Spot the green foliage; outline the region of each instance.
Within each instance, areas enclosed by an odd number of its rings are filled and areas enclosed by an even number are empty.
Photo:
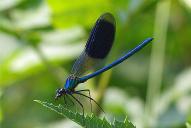
[[[111,62],[136,45],[140,41],[147,37],[152,37],[156,38],[152,44],[119,66],[77,87],[81,89],[87,88],[90,89],[97,102],[100,102],[104,108],[107,118],[119,120],[123,119],[127,116],[136,121],[136,126],[141,128],[148,127],[170,128],[172,127],[181,128],[186,126],[189,128],[191,121],[191,66],[190,52],[191,44],[191,14],[191,8],[189,0],[180,1],[162,1],[150,0],[146,1],[136,0],[100,0],[50,0],[46,1],[38,0],[12,0],[8,2],[5,0],[0,0],[0,99],[0,124],[4,128],[30,128],[59,127],[63,125],[68,125],[72,122],[67,122],[59,121],[58,115],[50,111],[41,111],[38,106],[31,102],[35,97],[51,100],[57,88],[64,84],[66,79],[69,74],[74,61],[82,51],[87,40],[91,29],[99,16],[105,12],[111,12],[114,16],[116,20],[116,36],[114,45],[108,57],[107,63]],[[123,124],[116,121],[111,125],[117,125],[121,128]],[[171,2],[169,6],[160,6],[164,2]],[[98,119],[104,122],[110,127],[111,123]],[[169,10],[169,17],[166,17],[167,11],[165,10]],[[150,61],[156,62],[151,67]],[[153,83],[148,82],[152,77]],[[161,50],[161,46],[165,46],[165,49]],[[157,86],[157,81],[162,84]],[[162,62],[164,67],[160,68]],[[148,80],[148,73],[151,77]],[[159,55],[163,55],[163,60]],[[148,110],[147,115],[144,110]],[[156,59],[150,59],[151,56]],[[86,101],[80,100],[86,104]],[[165,41],[165,45],[161,42]],[[165,25],[163,21],[166,21]]]
[[[105,118],[101,119],[97,117],[93,114],[84,116],[76,112],[72,112],[72,111],[68,109],[63,107],[63,106],[59,104],[60,105],[56,106],[55,105],[51,103],[45,102],[38,100],[33,100],[36,102],[52,110],[53,111],[57,112],[57,113],[70,119],[77,123],[83,127],[90,128],[135,128],[135,127],[131,122],[126,119],[125,118],[124,122],[120,122],[116,120],[113,123],[109,123]]]
[[[62,28],[69,27],[77,25],[83,25],[88,26],[95,22],[96,19],[101,13],[106,12],[111,12],[111,4],[108,0],[102,1],[104,0],[94,0],[93,2],[88,0],[78,1],[80,0],[75,0],[72,2],[69,0],[65,0],[61,1],[65,4],[60,4],[60,1],[50,0],[48,0],[48,3],[53,13],[53,17],[52,22],[55,27]]]
[[[187,128],[191,128],[191,124],[187,123],[186,124]]]

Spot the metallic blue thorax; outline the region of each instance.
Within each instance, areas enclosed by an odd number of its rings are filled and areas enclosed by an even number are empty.
[[[78,77],[70,76],[69,76],[66,81],[65,86],[64,84],[64,89],[68,90],[72,90],[73,89],[79,84],[79,80]]]

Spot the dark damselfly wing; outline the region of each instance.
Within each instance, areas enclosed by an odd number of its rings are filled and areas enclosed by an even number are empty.
[[[82,53],[76,61],[73,66],[71,73],[76,76],[80,76],[88,70],[89,70],[97,66],[101,60],[105,58],[108,54],[113,44],[115,35],[115,20],[112,14],[108,13],[104,13],[104,14],[100,16],[98,20],[96,21],[95,25],[92,30],[90,34],[89,38],[86,44],[85,48]]]

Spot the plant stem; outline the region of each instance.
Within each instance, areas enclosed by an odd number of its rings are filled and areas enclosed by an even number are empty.
[[[96,91],[97,92],[96,101],[98,101],[98,103],[101,103],[102,102],[102,98],[105,93],[107,87],[109,83],[110,78],[112,74],[112,70],[113,69],[109,70],[102,74],[98,84],[98,87]],[[95,111],[98,115],[100,111],[98,108],[98,107],[96,107]]]
[[[151,122],[154,123],[153,121],[157,118],[157,116],[154,110],[157,100],[157,99],[160,94],[160,90],[162,82],[162,77],[164,69],[165,51],[166,40],[168,24],[169,18],[171,1],[169,0],[165,0],[167,1],[162,1],[158,2],[156,10],[155,24],[154,31],[154,41],[152,44],[152,50],[151,54],[150,65],[147,92],[145,108],[145,118],[143,118],[147,120],[144,121],[146,126],[144,127],[151,127],[153,126],[148,126],[150,121]],[[149,120],[152,119],[152,121]]]

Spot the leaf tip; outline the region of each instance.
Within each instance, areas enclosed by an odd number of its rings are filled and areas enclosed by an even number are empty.
[[[34,102],[41,103],[41,101],[39,100],[33,100]]]

